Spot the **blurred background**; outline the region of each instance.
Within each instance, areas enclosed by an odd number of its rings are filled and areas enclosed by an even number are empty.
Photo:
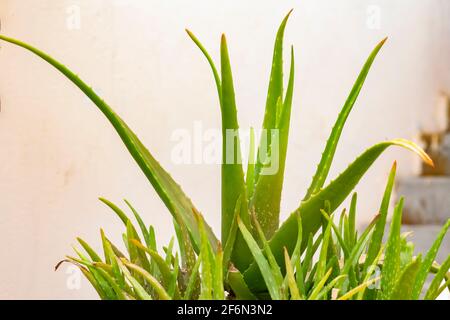
[[[296,75],[292,122],[282,205],[283,218],[296,208],[311,179],[333,124],[366,58],[374,46],[386,36],[390,38],[377,58],[343,133],[330,176],[334,177],[366,148],[381,140],[403,137],[419,143],[433,153],[441,165],[433,172],[424,172],[418,159],[404,150],[391,149],[378,160],[359,185],[358,224],[363,227],[377,212],[388,173],[394,160],[398,161],[398,195],[405,194],[408,204],[405,221],[414,230],[418,245],[426,248],[438,225],[449,216],[450,186],[446,154],[450,147],[447,131],[448,95],[450,91],[450,2],[446,0],[397,1],[381,0],[226,1],[82,0],[0,0],[1,33],[31,43],[63,62],[89,84],[125,119],[155,156],[181,185],[216,231],[220,231],[220,166],[212,164],[175,164],[170,155],[175,145],[171,135],[180,128],[192,132],[195,123],[200,123],[204,130],[220,128],[220,112],[213,79],[207,63],[183,30],[187,27],[198,36],[217,61],[221,33],[226,32],[234,75],[240,124],[242,128],[259,127],[262,122],[275,34],[281,20],[290,9],[295,8],[286,30],[286,50],[291,43],[295,46]],[[156,226],[158,243],[167,243],[173,234],[171,217],[104,117],[79,91],[56,71],[28,52],[0,42],[0,242],[0,299],[83,299],[96,298],[95,292],[73,267],[65,265],[55,273],[54,265],[70,253],[78,235],[100,250],[99,228],[103,228],[108,236],[120,244],[122,224],[97,198],[101,196],[119,204],[125,197],[142,213],[147,223]],[[448,237],[442,250],[445,257],[450,250]]]

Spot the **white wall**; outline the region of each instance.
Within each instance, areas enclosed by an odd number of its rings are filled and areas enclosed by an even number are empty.
[[[170,158],[172,146],[171,133],[178,128],[192,128],[194,121],[201,120],[204,128],[217,128],[220,123],[219,107],[211,74],[202,56],[184,33],[186,26],[196,33],[217,60],[220,33],[227,33],[234,73],[241,127],[261,126],[274,36],[280,20],[291,7],[295,9],[286,31],[286,44],[294,44],[296,50],[297,72],[291,136],[282,208],[285,216],[295,208],[309,183],[332,125],[365,59],[375,44],[386,35],[389,39],[376,61],[343,135],[331,174],[332,178],[367,147],[380,140],[399,137],[415,139],[419,128],[435,129],[437,125],[435,105],[439,90],[450,90],[450,3],[444,0],[398,1],[378,0],[229,1],[69,0],[1,0],[0,5],[1,33],[33,43],[65,63],[89,83],[121,114],[154,154],[182,185],[215,229],[219,230],[220,200],[219,167],[214,165],[175,165]],[[111,238],[119,241],[122,228],[117,218],[95,198],[103,196],[117,202],[126,197],[142,212],[147,222],[156,226],[160,242],[166,243],[172,234],[170,216],[105,119],[68,81],[50,67],[27,52],[3,43],[0,52],[0,178],[0,298],[93,298],[95,294],[85,281],[79,290],[68,290],[66,267],[55,273],[52,267],[69,252],[76,236],[81,236],[99,248],[99,228],[103,227]],[[404,150],[392,149],[380,159],[357,188],[360,194],[359,215],[360,223],[367,221],[377,210],[387,173],[394,159],[399,160],[399,175],[412,175],[417,169],[417,160]],[[77,8],[80,8],[80,29],[72,29]],[[380,28],[375,17],[380,9]]]

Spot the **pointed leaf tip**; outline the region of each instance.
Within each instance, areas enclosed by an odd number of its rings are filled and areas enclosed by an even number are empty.
[[[430,157],[423,149],[413,142],[405,139],[396,139],[391,142],[396,145],[401,146],[412,151],[418,155],[420,156],[420,157],[424,162],[432,167],[434,167],[434,163],[432,159]]]

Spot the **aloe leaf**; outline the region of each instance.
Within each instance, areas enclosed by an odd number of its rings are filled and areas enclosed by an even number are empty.
[[[369,239],[369,237],[374,227],[380,216],[381,215],[376,215],[373,219],[369,225],[362,234],[353,248],[350,254],[348,259],[346,259],[346,261],[342,270],[342,274],[348,274],[353,266],[355,266],[358,262],[365,247],[365,246]]]
[[[90,283],[93,287],[101,299],[104,300],[108,299],[107,295],[105,293],[98,282],[90,271],[81,264],[77,262],[77,259],[73,259],[72,257],[67,257],[67,260],[64,260],[59,263],[58,264],[56,268],[58,268],[60,264],[64,262],[68,262],[78,267],[85,277]]]
[[[218,250],[215,256],[215,261],[213,277],[213,296],[214,300],[224,300],[225,296],[224,295],[224,288],[223,281],[224,283],[223,268],[223,251],[220,245],[219,244]]]
[[[339,282],[346,278],[346,275],[340,275],[329,281],[329,282],[325,287],[324,289],[320,291],[320,293],[316,296],[316,300],[319,300],[326,295],[335,288],[335,285]]]
[[[235,243],[238,231],[237,218],[241,209],[241,196],[237,201],[236,205],[233,220],[228,237],[225,244],[223,255],[223,268],[224,270],[228,270],[231,259],[231,257]]]
[[[412,296],[414,283],[422,262],[421,256],[417,256],[412,262],[406,266],[397,280],[392,295],[388,298],[391,300],[411,300]]]
[[[241,160],[239,133],[234,89],[231,69],[227,45],[225,36],[222,34],[221,43],[221,78],[210,55],[201,43],[190,30],[186,30],[189,36],[203,53],[209,64],[213,73],[218,93],[222,116],[222,138],[223,142],[222,161],[222,220],[221,237],[222,243],[226,243],[229,237],[235,209],[237,201],[242,194],[246,197],[241,202],[241,217],[248,227],[249,226],[248,207],[248,202],[246,192],[246,185]],[[232,251],[231,261],[239,268],[244,269],[248,266],[250,254],[240,234],[236,234],[235,245],[239,250]],[[227,136],[227,132],[232,136],[232,142]],[[233,156],[233,159],[226,158]]]
[[[196,211],[190,199],[184,193],[180,187],[155,159],[145,147],[134,133],[118,115],[84,82],[74,73],[62,64],[51,57],[47,54],[21,41],[0,35],[0,39],[18,46],[30,51],[49,63],[63,74],[81,90],[99,109],[111,123],[122,140],[130,153],[154,188],[173,216],[180,223],[184,223],[188,229],[198,249],[200,246],[200,236],[198,226],[192,211]],[[208,238],[215,251],[217,243],[217,239],[209,226],[205,226],[208,234]]]
[[[192,269],[191,275],[188,281],[184,295],[183,299],[185,300],[189,300],[193,298],[194,298],[195,290],[196,292],[199,286],[199,271],[201,263],[201,256],[199,256],[194,265]]]
[[[179,259],[178,254],[176,254],[174,260],[174,264],[173,262],[174,268],[172,273],[172,277],[168,287],[167,288],[167,294],[171,297],[175,298],[175,295],[179,293],[178,281],[179,271],[180,270],[179,265]]]
[[[332,219],[325,211],[321,209],[321,212],[322,214],[329,223],[331,223],[331,225],[333,229],[337,239],[340,245],[345,257],[348,257],[350,253],[345,242],[339,229],[340,228],[336,226]]]
[[[326,187],[307,200],[302,202],[297,210],[289,216],[289,217],[275,234],[270,241],[270,246],[278,262],[282,262],[282,248],[286,247],[288,252],[292,252],[297,234],[296,212],[300,213],[302,220],[304,234],[315,234],[321,225],[322,217],[319,210],[324,208],[325,201],[329,201],[331,205],[331,209],[330,214],[336,210],[346,198],[366,172],[380,155],[390,146],[400,146],[413,151],[419,155],[427,164],[432,164],[432,161],[426,153],[415,144],[403,139],[397,139],[392,141],[382,142],[375,145],[368,149],[362,154],[342,173]],[[261,275],[256,264],[254,262],[244,273],[244,277],[250,288],[256,292],[264,290],[264,284],[261,280]],[[307,246],[305,237],[302,246],[302,250]]]
[[[201,51],[207,60],[210,66],[213,73],[213,74],[217,89],[220,102],[221,104],[222,102],[222,89],[221,80],[219,74],[215,65],[209,53],[198,39],[190,30],[186,29],[186,31],[189,36]]]
[[[346,121],[362,88],[371,66],[381,48],[387,39],[383,39],[374,49],[369,56],[360,73],[343,107],[338,117],[328,140],[320,162],[317,169],[310,186],[303,200],[309,199],[312,195],[320,190],[324,184],[328,175],[336,150],[338,143],[340,137]]]
[[[279,139],[271,139],[270,152],[272,159],[271,165],[275,171],[270,174],[260,174],[256,183],[255,188],[250,205],[252,209],[256,214],[266,237],[270,238],[279,226],[279,220],[281,197],[283,184],[289,133],[294,81],[294,54],[292,48],[291,53],[291,68],[286,96],[283,103],[280,103],[280,117],[270,134],[277,134]],[[283,101],[280,96],[279,101]]]
[[[352,197],[351,202],[348,219],[349,233],[349,239],[350,243],[349,248],[352,248],[357,240],[356,235],[356,211],[357,197],[357,193],[355,192]]]
[[[157,266],[162,276],[163,284],[166,286],[168,286],[170,282],[172,275],[172,271],[171,273],[170,267],[166,262],[163,257],[162,257],[155,251],[146,247],[140,242],[138,240],[132,239],[131,241],[137,249],[142,250],[142,251],[147,253],[155,263]]]
[[[272,299],[276,300],[280,300],[281,297],[279,292],[279,288],[275,277],[269,264],[258,245],[244,224],[238,216],[238,225],[241,232],[255,260],[257,265],[261,272],[263,279],[267,286],[269,292]]]
[[[204,230],[203,221],[198,216],[201,235],[202,240],[201,245],[200,255],[202,260],[201,277],[202,282],[201,287],[200,299],[205,300],[210,300],[214,297],[212,296],[213,292],[213,271],[212,256],[211,249],[207,240],[206,231]]]
[[[141,217],[137,211],[131,204],[129,201],[125,200],[124,201],[133,213],[140,228],[145,242],[149,247],[150,243],[150,236],[149,231],[148,231],[146,226]]]
[[[253,225],[254,225],[259,236],[260,241],[262,244],[263,249],[266,257],[271,269],[273,275],[276,281],[277,285],[277,286],[281,287],[283,283],[283,276],[281,272],[280,267],[277,262],[274,256],[266,239],[263,231],[257,220],[255,215],[253,215]]]
[[[305,276],[311,268],[312,264],[312,260],[314,256],[314,255],[322,242],[323,234],[320,234],[314,242],[313,238],[313,234],[310,233],[306,250],[302,265],[303,273]]]
[[[377,223],[370,241],[367,255],[365,263],[365,268],[372,264],[375,258],[381,247],[382,242],[385,229],[388,212],[389,205],[394,184],[397,165],[395,161],[390,172],[379,212],[380,212],[380,218]]]
[[[116,205],[110,201],[104,198],[99,198],[99,200],[105,204],[116,213],[116,214],[121,220],[126,227],[127,224],[129,219],[122,209],[121,209]]]
[[[232,289],[233,293],[238,300],[255,300],[257,299],[249,289],[242,275],[239,270],[231,266],[228,272],[227,279],[228,279],[228,283]]]
[[[445,278],[449,269],[450,269],[450,254],[445,261],[441,266],[432,281],[425,295],[424,300],[434,300],[436,299],[438,295],[438,291],[441,283]]]
[[[297,285],[292,264],[288,253],[287,250],[284,250],[285,260],[286,270],[286,274],[288,282],[289,289],[291,293],[291,298],[294,300],[300,300],[301,298],[298,286]]]
[[[135,292],[135,293],[139,299],[144,300],[152,300],[152,298],[150,294],[145,290],[141,284],[137,279],[133,277],[125,265],[126,262],[125,259],[122,260],[116,257],[116,261],[127,280],[129,281]],[[131,267],[127,265],[131,269],[137,273],[138,273],[143,270],[138,270]],[[162,296],[161,299],[163,299]]]
[[[107,256],[107,261],[111,264],[112,268],[112,272],[114,276],[120,287],[125,288],[127,292],[131,294],[132,293],[130,289],[125,280],[125,278],[122,272],[121,271],[116,259],[117,255],[114,251],[112,243],[107,239],[102,229],[101,231],[101,236],[103,247],[105,252],[105,256]]]
[[[233,219],[236,204],[240,196],[244,195],[241,200],[241,217],[248,227],[249,224],[248,207],[241,156],[239,130],[232,74],[226,39],[222,34],[221,43],[221,64],[222,86],[222,139],[223,143],[222,156],[222,241],[224,244],[228,237]],[[241,261],[238,261],[238,268]]]
[[[108,298],[95,278],[92,273],[90,273],[87,269],[83,267],[78,267],[86,278],[91,284],[96,291],[100,298],[100,299],[105,300]]]
[[[378,278],[371,279],[350,290],[346,293],[337,299],[338,300],[348,300],[354,296],[354,295],[358,294],[363,291],[369,286],[375,283],[380,280],[380,277],[376,277]]]
[[[402,197],[399,202],[395,208],[394,213],[391,224],[389,236],[386,246],[385,257],[381,277],[381,290],[379,293],[379,297],[384,300],[387,300],[392,294],[394,289],[395,283],[400,271],[400,235],[401,221],[403,206],[404,199]]]
[[[78,237],[77,239],[80,244],[88,254],[94,262],[101,262],[102,260],[96,252],[90,247],[88,243],[87,243],[82,239]]]
[[[331,275],[332,270],[331,268],[321,277],[317,279],[319,280],[316,285],[313,289],[309,297],[308,296],[308,300],[316,300],[320,292],[324,286],[330,275]]]
[[[384,251],[384,246],[382,245],[377,255],[373,260],[372,264],[367,267],[364,268],[364,273],[365,271],[364,277],[362,282],[364,283],[370,280],[370,279],[375,271],[377,271],[378,265],[378,263]],[[365,290],[360,291],[358,294],[357,300],[361,300],[364,298]],[[370,291],[367,296],[369,299],[367,300],[372,300],[371,297],[372,296],[376,297],[376,294],[374,290]]]
[[[183,224],[178,224],[174,219],[174,225],[175,227],[179,245],[181,257],[182,257],[182,263],[184,268],[189,276],[194,265],[195,265],[196,259],[195,251],[188,232]]]
[[[269,83],[263,125],[263,129],[268,130],[275,129],[276,125],[277,103],[279,99],[283,99],[283,43],[285,28],[289,17],[292,11],[292,9],[284,18],[277,32],[273,53],[272,66]],[[261,148],[263,144],[260,143],[255,169],[255,178],[254,183],[257,183],[263,166],[268,154],[265,153],[270,153],[271,140],[270,134],[265,137],[263,135],[260,140],[267,139],[267,145],[269,150],[262,150]]]
[[[125,291],[123,290],[122,289],[117,283],[106,271],[101,268],[96,268],[96,269],[109,284],[112,288],[116,294],[118,300],[127,300]],[[96,263],[94,263],[94,267],[96,267]]]
[[[427,276],[431,267],[436,256],[440,246],[450,226],[450,218],[441,229],[436,239],[429,250],[425,256],[422,264],[421,265],[416,278],[413,289],[412,299],[419,299],[424,284]]]
[[[74,249],[75,251],[80,258],[81,259],[77,259],[73,257],[68,257],[69,259],[78,263],[81,264],[85,265],[96,281],[107,299],[110,300],[115,300],[116,298],[116,294],[113,289],[108,282],[96,269],[93,265],[80,251],[75,248]]]
[[[174,244],[174,237],[171,237],[169,244],[165,250],[166,255],[165,260],[166,264],[170,266],[172,265],[172,261],[173,255],[172,255]]]
[[[300,299],[305,299],[306,293],[304,285],[304,280],[303,269],[301,265],[301,246],[303,235],[301,218],[299,214],[297,214],[298,234],[297,241],[294,250],[290,259],[292,262],[294,268],[295,265],[295,281],[300,295]],[[288,275],[287,272],[284,281],[284,287],[288,287]]]
[[[131,221],[132,220],[128,220],[127,227],[127,233],[128,245],[130,256],[130,261],[143,267],[146,271],[150,272],[150,263],[147,258],[145,254],[142,251],[138,250],[132,241],[132,239],[136,239],[140,242],[141,241],[139,236],[138,235],[136,230]]]
[[[320,279],[319,280],[323,278],[326,271],[327,263],[327,256],[331,234],[331,224],[332,223],[328,222],[324,231],[324,234],[322,242],[321,250],[319,255],[319,259],[317,263],[316,278],[316,279]]]

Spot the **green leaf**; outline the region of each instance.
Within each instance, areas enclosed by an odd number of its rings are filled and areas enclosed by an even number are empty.
[[[183,299],[185,300],[189,300],[193,298],[194,298],[195,291],[198,289],[200,280],[199,279],[199,271],[202,257],[200,256],[199,256],[193,267],[192,272],[187,284],[185,294]]]
[[[328,140],[320,162],[317,169],[310,186],[304,198],[305,201],[314,194],[320,191],[325,182],[329,172],[343,128],[348,117],[361,90],[372,64],[379,51],[387,39],[383,39],[374,49],[369,56],[360,73],[343,107],[338,117]]]
[[[127,292],[132,293],[129,287],[126,283],[125,278],[122,272],[121,271],[116,259],[117,255],[114,251],[112,243],[107,239],[102,229],[101,232],[101,237],[103,246],[105,253],[106,258],[107,256],[107,262],[111,264],[112,268],[112,272],[116,280],[121,287],[126,289]]]
[[[331,234],[331,224],[332,223],[328,222],[324,231],[324,234],[320,253],[318,263],[317,261],[316,279],[320,279],[319,280],[323,278],[325,274],[327,265],[327,256]]]
[[[233,219],[237,200],[243,195],[241,201],[241,217],[248,227],[249,224],[248,207],[242,163],[240,145],[239,130],[232,74],[229,57],[226,39],[222,34],[221,43],[221,63],[222,85],[222,157],[222,240],[224,244],[228,237]],[[236,257],[239,261],[234,261],[239,268],[241,264],[240,258],[244,258],[241,254]]]
[[[419,269],[413,289],[412,299],[419,299],[421,292],[427,276],[431,267],[436,256],[440,246],[450,226],[450,218],[442,228],[439,233],[436,239],[429,250],[425,256],[422,264]]]
[[[189,36],[201,51],[203,53],[209,64],[213,73],[213,74],[217,89],[220,102],[221,104],[222,102],[222,95],[221,80],[219,74],[215,65],[211,57],[207,51],[198,39],[190,30],[186,29],[186,31]]]
[[[96,291],[100,298],[100,299],[105,300],[107,299],[107,297],[105,293],[103,291],[97,280],[95,278],[92,273],[91,273],[85,268],[80,266],[79,268],[83,274],[86,278],[91,284]]]
[[[382,242],[385,229],[388,212],[389,205],[393,188],[394,186],[397,165],[395,161],[390,172],[379,212],[380,212],[380,218],[377,223],[375,227],[374,232],[371,238],[367,255],[365,263],[365,268],[372,264],[379,251],[381,247]]]
[[[151,242],[149,231],[148,231],[146,226],[139,214],[131,204],[126,200],[124,200],[124,201],[131,210],[133,213],[140,228],[146,244],[148,245],[146,246],[150,246]]]
[[[331,217],[329,217],[327,213],[323,210],[321,208],[321,212],[322,214],[329,223],[331,223],[331,225],[333,229],[337,239],[345,256],[347,259],[350,253],[344,240],[340,231],[339,227],[336,226]]]
[[[278,135],[278,138],[271,139],[270,151],[272,161],[269,165],[277,171],[263,174],[261,172],[256,183],[254,193],[250,205],[252,209],[255,213],[266,237],[270,238],[279,226],[279,219],[281,198],[284,176],[286,158],[289,134],[291,112],[294,81],[294,54],[292,48],[291,55],[291,67],[288,86],[285,100],[281,104],[282,98],[279,98],[281,112],[279,121],[270,133]]]
[[[137,279],[133,277],[124,264],[125,260],[126,259],[120,260],[119,258],[115,258],[120,268],[127,279],[130,283],[139,299],[144,300],[152,300],[152,298],[150,294],[146,291]],[[140,274],[141,269],[134,269],[127,265],[131,269],[136,272]],[[164,299],[164,294],[159,298]]]
[[[188,232],[183,224],[179,225],[174,219],[173,223],[175,228],[181,255],[183,267],[189,276],[194,265],[195,265],[196,259],[195,251]]]
[[[365,283],[369,281],[375,271],[377,271],[378,267],[378,262],[381,258],[382,254],[384,251],[384,247],[382,244],[381,247],[378,253],[373,260],[372,264],[368,265],[365,269],[365,274],[364,278],[362,282]],[[365,290],[365,288],[359,292],[357,300],[362,300],[364,296]],[[376,296],[374,291],[369,293],[370,296],[374,295],[375,298]],[[373,299],[368,299],[371,300]]]
[[[303,269],[301,265],[301,245],[303,236],[302,225],[300,214],[297,214],[298,234],[297,241],[293,252],[290,260],[292,261],[296,269],[295,276],[296,285],[299,291],[300,299],[305,299],[306,293],[304,282],[304,278]],[[284,287],[286,287],[288,274],[286,272],[286,276],[284,282]]]
[[[196,245],[196,249],[200,247],[200,236],[197,222],[192,211],[196,211],[190,199],[184,193],[180,187],[164,169],[160,165],[126,124],[92,89],[75,74],[62,64],[43,52],[21,41],[0,35],[0,39],[16,45],[30,51],[49,63],[58,70],[77,86],[99,109],[111,123],[122,140],[130,153],[154,188],[173,216],[180,223],[184,223],[189,231]],[[208,238],[214,250],[216,249],[217,239],[209,226],[204,226],[208,234]]]
[[[99,287],[103,293],[105,298],[109,300],[115,300],[117,297],[115,292],[108,282],[96,269],[93,265],[80,251],[75,248],[74,249],[75,251],[80,258],[81,259],[77,259],[72,257],[68,257],[69,259],[78,263],[81,264],[85,265],[95,280],[98,284]]]
[[[322,277],[318,278],[317,277],[318,281],[316,285],[313,289],[309,297],[308,296],[308,300],[316,300],[323,287],[325,286],[326,282],[331,274],[332,270],[331,267]]]
[[[354,246],[349,256],[346,260],[343,268],[341,274],[346,274],[350,273],[351,269],[357,265],[362,253],[363,252],[370,235],[374,227],[380,216],[381,215],[376,215],[372,220],[368,227],[364,231]]]
[[[170,269],[171,266],[167,264],[163,257],[162,257],[155,251],[151,249],[146,247],[140,242],[138,240],[132,239],[131,241],[133,244],[137,249],[147,253],[155,263],[157,266],[162,277],[163,283],[166,286],[168,286],[170,282],[172,277],[172,273]]]
[[[203,222],[200,217],[198,217],[199,221],[200,230],[202,238],[200,255],[202,260],[201,277],[202,283],[201,288],[200,299],[205,300],[210,300],[214,297],[212,296],[213,290],[213,275],[212,254],[210,246],[207,240],[207,236],[203,226]]]
[[[352,289],[337,299],[338,300],[347,300],[351,298],[356,294],[358,294],[365,290],[367,287],[378,281],[379,281],[380,278],[378,276],[377,278],[371,279],[367,281]]]
[[[99,200],[105,204],[116,213],[116,214],[121,220],[126,227],[129,219],[128,216],[124,213],[122,209],[121,209],[109,200],[103,198],[99,198]]]
[[[297,285],[292,264],[288,254],[287,250],[284,250],[285,257],[286,273],[287,278],[289,287],[291,294],[291,298],[294,300],[300,300],[301,298],[298,286]]]
[[[150,271],[150,264],[145,254],[136,248],[136,247],[132,241],[134,239],[139,240],[137,241],[141,242],[139,235],[138,235],[136,230],[131,221],[132,220],[128,220],[127,225],[127,240],[128,248],[130,256],[130,261],[143,267],[145,270]]]
[[[280,267],[277,262],[274,256],[266,239],[263,231],[256,218],[257,217],[253,215],[253,225],[254,225],[259,236],[260,242],[261,243],[266,257],[271,269],[272,274],[274,277],[276,281],[278,287],[281,287],[283,283],[283,276],[281,272]]]
[[[179,296],[178,278],[179,274],[179,261],[178,254],[175,255],[174,264],[173,262],[174,268],[172,273],[172,277],[168,287],[167,288],[167,292],[168,296],[175,298],[175,296]]]
[[[312,258],[313,260],[314,255],[322,242],[323,234],[319,234],[319,235],[315,242],[313,239],[313,234],[310,233],[308,240],[307,248],[305,254],[302,265],[303,273],[305,275],[310,271],[312,263]]]
[[[224,300],[225,296],[224,295],[224,288],[223,281],[224,283],[223,268],[223,252],[221,247],[219,244],[218,250],[215,256],[215,261],[213,277],[213,296],[214,300]]]
[[[384,300],[387,300],[393,293],[396,280],[399,275],[400,270],[400,235],[401,221],[403,206],[404,199],[402,197],[399,202],[395,207],[394,214],[392,219],[388,241],[386,246],[385,257],[382,270],[381,277],[381,290],[379,293],[379,297]]]
[[[353,248],[354,245],[357,240],[356,235],[356,209],[357,197],[357,193],[355,192],[352,197],[351,202],[348,219],[349,223],[348,222],[349,228],[349,239],[350,243],[349,248]]]
[[[272,238],[270,242],[271,249],[279,263],[283,261],[282,251],[285,246],[288,250],[288,252],[292,252],[297,234],[296,212],[299,212],[302,218],[303,230],[303,234],[315,234],[321,225],[322,217],[319,210],[324,208],[325,201],[329,201],[331,205],[331,213],[339,207],[366,172],[380,155],[390,146],[400,146],[411,150],[420,155],[425,162],[432,164],[431,160],[425,152],[413,143],[403,139],[397,139],[392,141],[382,142],[368,149],[361,155],[342,173],[326,187],[307,200],[302,202],[297,210],[289,216]],[[244,273],[244,277],[251,290],[256,292],[264,290],[264,283],[261,279],[261,275],[256,264],[254,262]],[[306,246],[306,237],[302,245],[302,251]]]
[[[432,281],[425,295],[424,299],[427,300],[434,300],[436,299],[438,295],[438,291],[441,283],[446,278],[448,270],[450,269],[450,254],[445,261],[439,269]]]
[[[120,300],[127,300],[125,291],[121,288],[113,278],[104,270],[100,268],[96,268],[96,263],[94,263],[94,266],[96,269],[100,274],[108,283],[113,289],[117,296],[117,299]]]
[[[231,266],[228,272],[227,279],[228,279],[228,283],[230,286],[237,300],[255,300],[257,299],[249,289],[242,275],[239,271],[239,270]]]
[[[225,246],[223,256],[223,267],[224,271],[228,270],[231,259],[231,257],[235,243],[238,232],[237,218],[241,209],[241,197],[240,197],[237,202],[236,204],[234,216],[233,220],[227,240],[225,244]]]
[[[172,260],[173,256],[172,252],[173,252],[174,241],[174,237],[171,237],[169,244],[165,251],[166,251],[166,256],[165,261],[167,265],[171,266],[172,264]]]
[[[222,163],[222,218],[221,239],[224,244],[230,237],[230,233],[237,201],[241,195],[245,195],[245,199],[241,200],[240,214],[244,222],[249,228],[248,203],[246,192],[246,184],[242,167],[237,115],[234,89],[231,69],[227,45],[225,36],[222,34],[221,45],[221,79],[214,63],[210,55],[201,43],[192,32],[186,30],[189,36],[203,53],[209,64],[213,73],[218,93],[222,116],[222,138],[223,142]],[[238,267],[242,269],[247,268],[251,256],[239,232],[233,240],[237,250],[231,250],[231,261]],[[236,133],[237,137],[233,139],[233,143],[227,142],[227,130],[231,133]],[[250,176],[252,170],[249,164],[249,169]],[[234,159],[227,159],[227,155]],[[229,259],[224,259],[225,263]]]
[[[321,290],[319,294],[315,297],[316,300],[320,300],[332,290],[334,289],[336,284],[346,278],[346,275],[340,275],[330,280],[323,290]]]
[[[393,290],[392,295],[388,298],[391,300],[411,300],[412,298],[413,288],[417,274],[421,265],[422,259],[421,261],[421,256],[419,256],[416,258],[405,267],[397,281]]]
[[[78,237],[77,239],[78,241],[94,262],[100,262],[102,261],[98,254],[90,247],[88,243],[87,243],[82,239]]]
[[[272,66],[267,96],[263,125],[263,129],[268,130],[275,129],[276,127],[277,104],[279,99],[283,99],[283,43],[285,28],[289,17],[292,11],[292,9],[283,20],[277,32],[273,53]],[[268,150],[262,150],[262,143],[260,143],[255,169],[255,177],[254,184],[258,182],[261,171],[268,154],[270,154],[271,143],[270,134],[266,137],[262,136],[260,140],[267,139],[267,144]]]
[[[267,286],[269,292],[272,299],[277,300],[281,298],[278,285],[276,279],[268,262],[264,256],[261,250],[249,231],[238,216],[238,225],[245,240],[255,260],[257,265],[261,272],[263,279]]]

